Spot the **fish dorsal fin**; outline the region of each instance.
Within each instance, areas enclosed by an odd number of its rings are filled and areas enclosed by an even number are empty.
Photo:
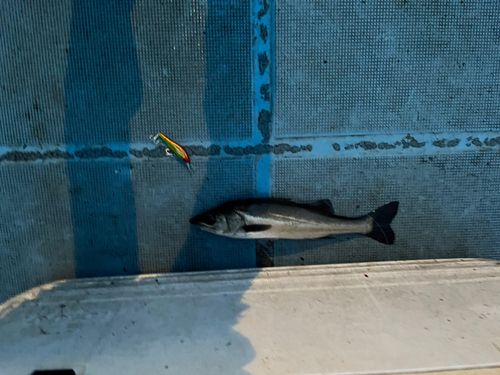
[[[253,225],[246,225],[242,227],[242,230],[247,233],[254,232],[261,232],[269,230],[273,226],[269,225],[263,225],[255,224]]]
[[[321,213],[327,216],[334,216],[334,210],[331,201],[327,199],[323,199],[325,200],[321,200],[314,202],[310,203],[309,206],[316,211]]]

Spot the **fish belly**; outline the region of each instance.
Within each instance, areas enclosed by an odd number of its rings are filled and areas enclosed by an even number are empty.
[[[270,229],[260,232],[246,233],[247,238],[258,239],[317,239],[340,234],[359,233],[364,234],[368,233],[363,222],[349,222],[347,223],[340,223],[324,224],[316,223],[296,225],[273,223]]]

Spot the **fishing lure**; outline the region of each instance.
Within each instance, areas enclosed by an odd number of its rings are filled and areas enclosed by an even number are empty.
[[[171,151],[178,157],[185,162],[190,166],[191,162],[189,156],[183,147],[178,144],[161,133],[158,133],[158,135],[166,144]]]

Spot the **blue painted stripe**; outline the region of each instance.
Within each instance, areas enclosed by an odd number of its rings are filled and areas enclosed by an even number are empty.
[[[485,132],[451,132],[429,133],[406,133],[355,135],[319,137],[299,137],[287,139],[271,140],[270,146],[285,143],[290,146],[311,146],[312,150],[295,153],[288,152],[268,155],[260,155],[257,166],[258,178],[269,179],[265,174],[264,164],[272,168],[272,160],[290,157],[312,158],[321,157],[345,157],[382,156],[392,156],[416,154],[445,154],[476,151],[500,150],[500,131],[487,131]],[[116,160],[116,158],[102,157],[81,159],[78,155],[80,151],[90,148],[106,148],[114,152],[125,153],[128,158],[137,159],[132,150],[154,150],[156,146],[153,142],[124,144],[113,143],[102,145],[79,147],[69,144],[66,147],[46,144],[41,146],[15,147],[4,146],[0,147],[0,162],[10,162],[1,158],[15,152],[25,153],[34,152],[42,154],[57,151],[66,152],[71,155],[72,159],[91,162],[93,160]],[[182,143],[183,146],[202,146],[206,148],[217,144],[221,149],[220,155],[210,156],[210,158],[231,158],[238,157],[224,152],[225,147],[238,148],[254,147],[260,145],[259,141],[246,140],[230,142],[215,142],[207,141]],[[56,156],[52,158],[27,159],[27,162],[61,162]],[[207,156],[190,155],[191,159],[206,159]],[[266,186],[266,184],[258,182],[258,186]],[[245,157],[252,157],[255,155],[251,154]],[[25,160],[18,158],[17,162]]]
[[[274,31],[271,26],[272,18],[272,14],[274,10],[274,1],[270,0],[252,0],[253,47],[253,93],[254,97],[253,116],[253,146],[261,142],[267,143],[273,140],[272,134],[273,116],[272,105],[274,92],[272,82],[272,73],[274,69],[274,55],[271,42],[273,37]],[[255,162],[255,185],[257,197],[269,197],[271,193],[271,178],[272,154],[257,156]],[[266,127],[267,133],[258,124],[263,113],[270,114],[270,121]],[[237,143],[230,143],[229,147],[246,147],[237,145]]]
[[[310,158],[322,158],[380,156],[423,155],[449,154],[462,152],[500,150],[500,131],[492,132],[457,132],[398,134],[380,134],[358,135],[312,138],[298,138],[286,140],[291,146],[308,144],[312,146],[312,152],[301,153],[299,157]],[[293,154],[285,154],[281,157],[293,157]]]

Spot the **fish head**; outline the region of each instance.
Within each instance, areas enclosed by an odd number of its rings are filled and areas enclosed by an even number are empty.
[[[225,210],[215,209],[193,217],[190,221],[191,224],[197,226],[201,229],[214,234],[225,236],[232,236],[237,229],[244,225],[241,217],[231,210]]]

